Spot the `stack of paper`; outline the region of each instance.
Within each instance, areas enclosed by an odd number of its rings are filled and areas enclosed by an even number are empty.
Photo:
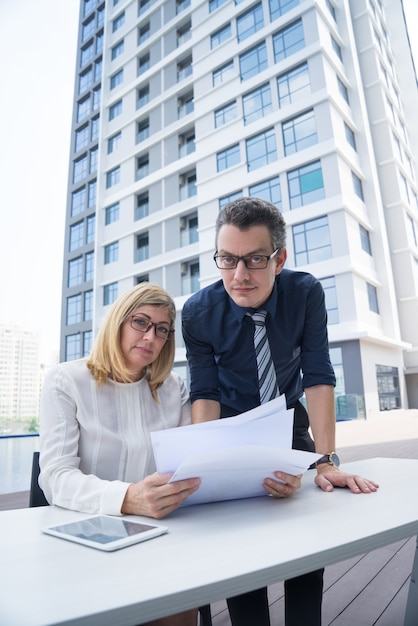
[[[171,482],[192,477],[199,477],[202,481],[198,491],[187,499],[186,504],[190,504],[267,495],[262,483],[266,477],[274,477],[274,471],[283,471],[289,474],[295,475],[304,473],[321,455],[292,449],[293,409],[287,411],[285,398],[283,394],[278,398],[237,416],[183,427],[152,432],[151,439],[158,473],[174,472]]]

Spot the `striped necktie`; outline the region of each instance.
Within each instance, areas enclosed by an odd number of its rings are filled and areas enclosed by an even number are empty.
[[[255,325],[254,332],[254,344],[256,355],[259,382],[260,404],[267,402],[277,397],[278,393],[278,388],[275,370],[272,358],[265,325],[267,312],[266,310],[261,310],[252,314],[247,313],[253,320]]]

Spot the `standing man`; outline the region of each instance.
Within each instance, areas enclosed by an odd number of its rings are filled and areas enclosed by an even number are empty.
[[[243,197],[225,206],[217,217],[214,261],[221,272],[221,280],[194,294],[184,305],[182,317],[183,328],[191,379],[192,419],[194,423],[232,416],[247,411],[279,394],[285,394],[288,408],[294,408],[293,448],[324,454],[317,464],[316,484],[325,491],[332,491],[334,486],[350,488],[353,493],[371,493],[379,487],[372,481],[340,471],[338,458],[335,453],[335,416],[334,393],[335,378],[329,355],[325,301],[321,284],[311,274],[284,269],[286,258],[286,226],[283,217],[274,205],[261,199]],[[323,582],[323,569],[285,581],[285,626],[320,626]],[[270,622],[266,589],[261,589],[227,600],[233,626],[268,626]],[[271,495],[282,497],[292,494],[298,486],[286,475],[285,485],[267,478],[264,486]],[[261,349],[256,325],[261,326],[268,340]],[[273,360],[272,370],[275,381],[268,383],[269,374],[260,370]],[[304,392],[306,397],[308,412],[299,401]],[[265,398],[266,386],[274,387],[271,395]],[[308,431],[309,425],[313,435],[313,441]]]

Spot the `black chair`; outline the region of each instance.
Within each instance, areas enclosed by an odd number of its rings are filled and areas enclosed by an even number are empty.
[[[29,506],[32,507],[47,506],[49,505],[41,488],[38,482],[38,477],[40,472],[39,461],[39,451],[35,451],[33,454],[31,480],[30,491]],[[200,626],[212,626],[210,605],[206,605],[199,608],[200,622]]]

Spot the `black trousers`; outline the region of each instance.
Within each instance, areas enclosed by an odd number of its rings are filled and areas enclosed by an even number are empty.
[[[321,618],[323,587],[323,576],[324,570],[320,569],[310,573],[285,581],[284,585],[285,593],[285,626],[321,626]],[[263,588],[228,599],[227,603],[230,615],[232,626],[270,626],[269,608],[267,594],[267,588]],[[306,411],[301,403],[297,402],[287,408],[294,408],[295,413],[292,448],[314,452],[314,444],[308,432],[309,423]]]

